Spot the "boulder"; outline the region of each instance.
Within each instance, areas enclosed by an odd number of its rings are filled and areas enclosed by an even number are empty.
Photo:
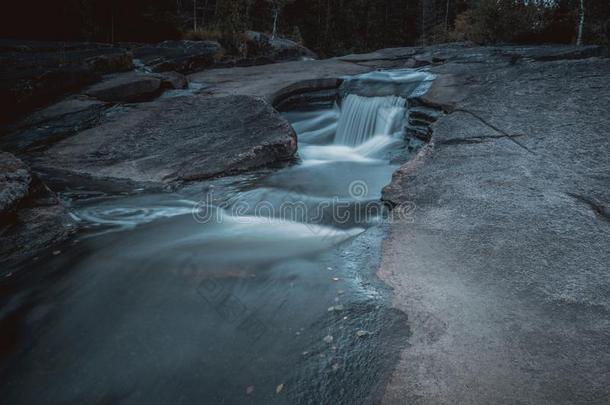
[[[314,52],[303,46],[291,40],[283,38],[276,38],[270,40],[272,50],[274,59],[283,61],[288,60],[313,59],[318,59],[318,56]]]
[[[183,74],[187,74],[203,70],[212,66],[222,57],[223,51],[219,43],[214,41],[191,41],[184,40],[180,41],[165,41],[158,44],[153,44],[137,47],[133,49],[134,56],[145,68],[153,72],[158,72],[175,71]]]
[[[317,55],[313,52],[305,47],[291,40],[284,38],[273,38],[266,34],[254,31],[246,31],[245,34],[248,55],[250,58],[255,57],[267,57],[274,61],[278,61],[297,60],[305,58],[310,59],[318,59]]]
[[[0,244],[0,277],[10,270],[11,266],[23,261],[66,239],[74,231],[74,226],[65,209],[55,195],[43,185],[22,161],[8,153],[0,152],[0,233],[2,240]]]
[[[58,143],[35,160],[35,166],[42,171],[76,175],[82,178],[139,183],[143,185],[157,185],[204,179],[236,173],[279,161],[291,159],[296,152],[296,137],[292,128],[274,109],[261,99],[246,96],[208,97],[195,96],[165,99],[139,105],[99,126],[82,132]]]

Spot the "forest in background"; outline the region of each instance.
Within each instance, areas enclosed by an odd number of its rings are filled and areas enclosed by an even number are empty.
[[[230,53],[238,48],[246,29],[277,34],[299,42],[324,57],[354,52],[363,52],[386,47],[420,45],[467,40],[482,44],[499,43],[575,43],[582,20],[582,43],[610,45],[610,1],[606,0],[45,0],[30,1],[13,2],[3,11],[0,24],[0,35],[4,38],[50,40],[113,42],[156,42],[169,39],[205,39],[218,40]]]

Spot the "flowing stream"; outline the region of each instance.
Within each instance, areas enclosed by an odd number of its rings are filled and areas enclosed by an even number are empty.
[[[299,162],[288,167],[263,169],[251,174],[191,185],[178,192],[160,194],[112,195],[84,190],[68,190],[64,195],[84,230],[73,240],[20,277],[5,283],[1,292],[2,342],[0,377],[3,381],[0,396],[10,403],[194,403],[201,404],[274,403],[353,404],[375,402],[407,336],[408,328],[404,315],[389,308],[389,293],[374,275],[387,212],[379,201],[381,188],[387,184],[397,167],[396,156],[406,157],[402,131],[407,112],[406,95],[419,91],[430,80],[424,73],[380,72],[346,80],[340,101],[283,113],[299,136]]]

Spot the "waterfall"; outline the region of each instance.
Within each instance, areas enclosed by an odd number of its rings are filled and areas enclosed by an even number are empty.
[[[397,131],[404,117],[406,109],[406,101],[404,98],[395,96],[377,97],[365,97],[353,94],[349,94],[344,99],[341,106],[341,113],[339,118],[335,140],[336,144],[355,146],[359,145],[376,135],[382,134],[389,135]]]

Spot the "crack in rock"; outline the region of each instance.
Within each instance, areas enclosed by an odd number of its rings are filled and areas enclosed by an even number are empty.
[[[478,136],[462,138],[456,138],[437,142],[438,145],[449,145],[472,144],[477,144],[484,143],[488,139],[500,139],[508,137],[511,138],[525,136],[523,135],[495,135],[497,136],[489,135],[484,136]]]
[[[533,151],[523,144],[515,139],[514,138],[518,136],[524,136],[522,135],[512,135],[490,123],[483,118],[477,114],[471,111],[464,109],[458,108],[452,112],[460,112],[467,113],[498,133],[503,135],[496,138],[507,138],[521,148],[532,154],[537,155],[537,153]]]

